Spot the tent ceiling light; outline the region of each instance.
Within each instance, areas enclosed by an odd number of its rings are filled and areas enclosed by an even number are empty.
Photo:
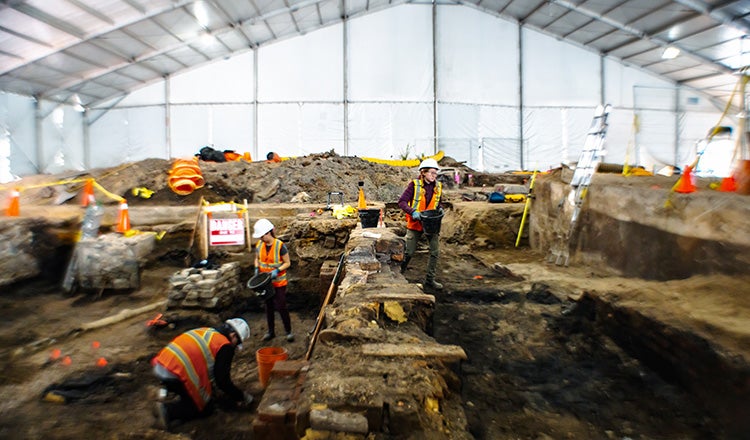
[[[677,48],[672,46],[667,46],[664,50],[661,57],[663,59],[673,59],[680,55],[680,49]]]

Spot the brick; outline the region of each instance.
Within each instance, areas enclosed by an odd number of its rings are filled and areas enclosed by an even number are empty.
[[[295,376],[299,373],[302,368],[308,366],[308,362],[303,360],[289,360],[285,361],[276,361],[269,375],[273,378],[291,377]]]

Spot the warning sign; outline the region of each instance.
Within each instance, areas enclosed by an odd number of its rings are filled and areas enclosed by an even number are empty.
[[[242,218],[215,219],[211,218],[209,224],[209,245],[212,246],[237,245],[245,245],[245,235],[244,222]]]

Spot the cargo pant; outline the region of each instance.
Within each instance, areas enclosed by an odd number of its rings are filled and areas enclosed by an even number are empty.
[[[426,281],[431,282],[435,280],[436,273],[439,254],[439,234],[426,234],[422,231],[418,231],[407,229],[406,238],[405,261],[408,262],[415,253],[418,241],[422,235],[425,235],[429,243],[429,258],[426,273]]]

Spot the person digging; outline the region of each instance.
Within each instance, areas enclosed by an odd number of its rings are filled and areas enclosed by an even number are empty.
[[[175,338],[152,359],[153,372],[163,385],[162,398],[168,390],[180,396],[174,401],[156,402],[155,411],[158,427],[167,431],[177,420],[182,422],[206,415],[210,412],[209,406],[213,393],[212,381],[226,394],[235,401],[250,405],[254,399],[252,395],[239,389],[232,381],[230,373],[235,351],[242,348],[242,344],[250,335],[250,330],[246,320],[239,318],[233,318],[214,328],[207,327],[197,328],[183,333]]]

